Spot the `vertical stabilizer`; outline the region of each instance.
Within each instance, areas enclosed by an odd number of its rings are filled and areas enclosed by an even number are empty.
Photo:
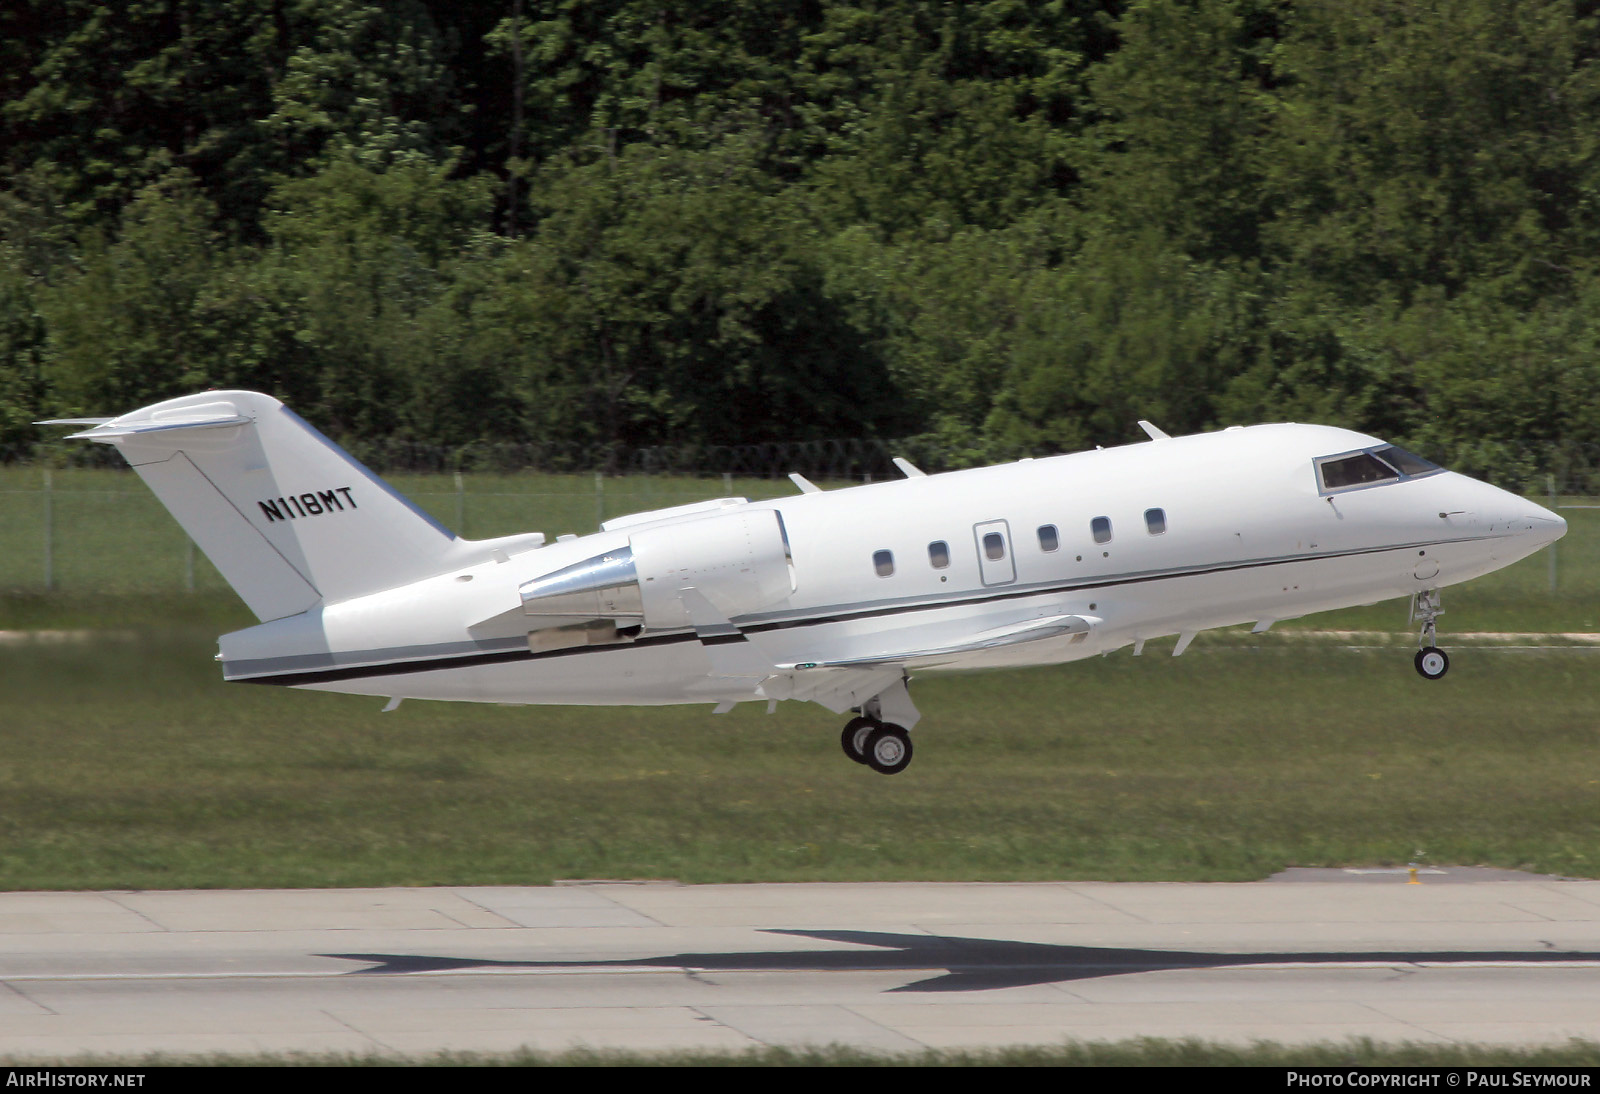
[[[272,396],[224,390],[170,400],[101,422],[74,436],[115,445],[261,621],[300,613],[322,602],[341,601],[424,578],[449,566],[456,538]]]

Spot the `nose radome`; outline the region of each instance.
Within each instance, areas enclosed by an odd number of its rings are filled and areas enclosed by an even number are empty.
[[[1527,522],[1530,526],[1530,533],[1542,543],[1551,543],[1563,537],[1567,530],[1567,523],[1561,516],[1541,507],[1536,507],[1536,513],[1527,517]]]

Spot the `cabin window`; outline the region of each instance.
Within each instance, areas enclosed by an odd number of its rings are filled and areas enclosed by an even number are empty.
[[[1112,537],[1111,520],[1105,516],[1098,516],[1091,521],[1091,529],[1094,541],[1098,544],[1108,543]]]
[[[984,534],[982,541],[985,557],[991,561],[998,561],[1005,558],[1005,544],[1004,537],[998,532],[990,532]]]
[[[1044,525],[1037,529],[1039,544],[1042,551],[1047,552],[1053,552],[1059,549],[1059,537],[1057,527],[1053,525]]]
[[[1145,510],[1144,516],[1148,533],[1152,535],[1162,535],[1166,530],[1166,521],[1164,510],[1159,508]]]
[[[892,551],[886,550],[877,550],[873,556],[873,562],[876,573],[881,577],[890,577],[894,572],[894,563]]]
[[[950,566],[950,554],[947,542],[943,541],[936,541],[929,544],[928,549],[930,564],[934,569],[943,569]]]

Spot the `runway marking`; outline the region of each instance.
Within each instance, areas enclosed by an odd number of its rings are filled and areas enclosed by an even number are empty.
[[[1232,969],[1243,971],[1273,971],[1340,968],[1365,970],[1393,968],[1420,969],[1600,969],[1600,959],[1552,960],[1411,961],[1399,957],[1395,960],[1251,962],[1249,954],[1239,954],[1239,965],[1226,963],[1192,967],[1155,964],[1145,968],[1106,964],[1122,972],[1204,972]],[[486,966],[424,970],[385,974],[384,979],[410,979],[426,977],[605,975],[682,975],[761,973],[772,971],[758,968],[744,969],[707,966],[623,966],[598,964],[591,966],[574,964],[558,968]],[[0,977],[0,983],[10,986],[19,983],[175,981],[290,980],[358,978],[369,983],[373,978],[361,975],[363,970],[307,970],[278,972],[113,973],[24,974]],[[898,965],[885,968],[864,967],[836,971],[873,973],[938,971],[945,966],[931,965],[924,967]],[[985,972],[1054,970],[1059,966],[1047,965],[982,966]]]
[[[250,980],[351,978],[360,976],[363,970],[345,970],[253,972],[82,973],[0,975],[0,983],[8,985],[19,983],[149,981],[211,980]],[[683,966],[674,967],[648,966],[572,965],[559,968],[474,966],[469,968],[420,970],[397,974],[406,979],[428,976],[564,975],[574,973],[585,975],[630,975],[640,973],[679,975],[690,972],[719,971]],[[386,978],[397,978],[394,973]]]

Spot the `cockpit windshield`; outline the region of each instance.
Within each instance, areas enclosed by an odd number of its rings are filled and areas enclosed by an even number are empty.
[[[1320,492],[1324,494],[1412,479],[1438,473],[1443,469],[1427,460],[1392,445],[1385,445],[1362,451],[1321,457],[1315,461]]]
[[[1405,477],[1411,478],[1442,471],[1441,467],[1421,457],[1393,445],[1389,445],[1375,450],[1373,454],[1385,462],[1393,466]]]

